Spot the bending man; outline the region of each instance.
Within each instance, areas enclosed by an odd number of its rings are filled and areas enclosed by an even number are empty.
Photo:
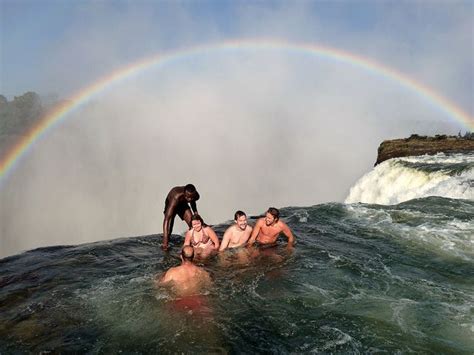
[[[188,184],[185,186],[178,186],[171,189],[167,196],[165,203],[163,227],[163,241],[162,248],[167,251],[169,238],[172,233],[175,217],[177,215],[191,227],[191,217],[198,212],[197,209],[196,202],[200,197],[194,185]]]

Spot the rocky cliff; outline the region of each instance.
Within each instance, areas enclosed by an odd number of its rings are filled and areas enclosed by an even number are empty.
[[[462,137],[439,135],[432,137],[413,135],[408,138],[383,141],[379,146],[377,160],[375,165],[392,158],[410,156],[414,156],[428,154],[434,154],[442,152],[447,153],[474,152],[474,140],[472,136],[468,137]]]

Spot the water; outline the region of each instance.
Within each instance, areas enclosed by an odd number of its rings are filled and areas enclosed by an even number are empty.
[[[383,204],[395,204],[417,198],[431,196],[440,196],[459,199],[474,200],[474,153],[466,154],[456,154],[448,155],[441,153],[434,156],[424,156],[390,159],[380,164],[370,172],[361,178],[351,189],[349,195],[346,199],[345,203],[361,202]]]
[[[431,196],[418,198],[392,205],[334,203],[305,207],[282,208],[282,217],[295,233],[298,243],[293,251],[286,250],[284,239],[279,247],[267,249],[255,255],[227,252],[202,264],[212,275],[215,286],[199,295],[186,300],[175,299],[167,290],[153,287],[154,276],[179,263],[178,254],[183,237],[175,235],[172,240],[173,250],[169,253],[161,252],[159,235],[134,237],[74,246],[61,246],[37,249],[0,260],[0,353],[20,352],[159,353],[311,353],[370,353],[374,352],[406,353],[410,352],[472,354],[474,349],[474,200]],[[220,238],[229,223],[214,226]],[[462,168],[461,174],[469,173],[468,168]],[[443,156],[436,164],[444,165]]]

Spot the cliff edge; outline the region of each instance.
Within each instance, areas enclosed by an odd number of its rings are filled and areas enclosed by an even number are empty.
[[[464,137],[437,135],[433,137],[421,136],[414,134],[408,138],[383,141],[379,146],[377,160],[375,165],[377,165],[384,161],[392,158],[423,155],[428,154],[430,155],[442,152],[445,153],[457,153],[474,152],[474,140],[472,136]]]

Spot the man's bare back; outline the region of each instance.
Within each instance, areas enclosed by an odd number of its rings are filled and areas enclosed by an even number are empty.
[[[187,296],[200,293],[203,289],[209,287],[211,284],[211,279],[208,272],[192,263],[192,259],[194,258],[194,252],[193,248],[189,246],[185,246],[181,254],[182,264],[176,267],[171,268],[159,278],[155,279],[156,284],[163,286],[170,286],[174,293],[179,296]]]

